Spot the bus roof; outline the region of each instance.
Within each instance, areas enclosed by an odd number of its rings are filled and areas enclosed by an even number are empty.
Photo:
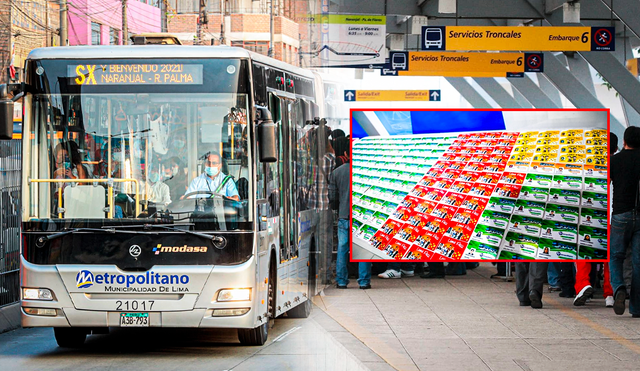
[[[196,46],[174,45],[136,45],[134,46],[81,46],[36,48],[31,51],[26,59],[30,60],[53,59],[144,59],[149,58],[153,59],[172,58],[186,58],[190,59],[207,58],[229,58],[252,59],[256,61],[273,67],[291,72],[308,78],[313,79],[313,74],[309,71],[242,48],[225,46]]]

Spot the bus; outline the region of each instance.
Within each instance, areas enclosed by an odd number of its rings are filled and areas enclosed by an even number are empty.
[[[329,129],[319,117],[314,73],[240,48],[144,45],[138,46],[63,47],[34,49],[27,58],[24,84],[0,86],[0,139],[6,139],[13,100],[24,99],[22,171],[21,302],[23,327],[53,327],[56,340],[60,347],[81,347],[87,335],[108,332],[108,327],[236,328],[241,344],[262,346],[268,337],[269,321],[279,316],[308,317],[312,298],[328,284],[332,244],[332,214],[327,197]]]

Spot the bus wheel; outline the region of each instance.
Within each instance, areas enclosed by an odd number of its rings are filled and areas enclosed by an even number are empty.
[[[54,328],[54,333],[56,341],[59,347],[68,348],[76,348],[80,347],[84,344],[86,337],[87,333],[86,329],[82,328]]]
[[[306,301],[293,308],[288,311],[287,312],[287,316],[291,318],[308,318],[311,312],[312,308],[312,304],[310,299],[307,299]]]

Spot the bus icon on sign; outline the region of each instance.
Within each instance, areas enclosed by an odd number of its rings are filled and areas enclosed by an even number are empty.
[[[430,27],[426,27],[424,34],[424,49],[436,49],[440,50],[443,49],[444,40],[443,31],[441,28]]]
[[[407,70],[407,57],[405,53],[394,53],[392,56],[391,60],[392,64],[391,69],[394,70]]]

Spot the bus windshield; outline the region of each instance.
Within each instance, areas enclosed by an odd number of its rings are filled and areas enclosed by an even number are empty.
[[[150,223],[185,224],[196,230],[230,230],[250,228],[253,217],[249,198],[251,183],[250,131],[248,127],[249,100],[241,74],[244,70],[239,60],[159,62],[66,61],[38,61],[31,66],[31,86],[35,87],[31,100],[31,117],[28,128],[25,167],[28,197],[24,216],[25,220],[42,219],[83,221],[87,224],[123,224]],[[217,72],[218,78],[212,79],[207,72]]]

